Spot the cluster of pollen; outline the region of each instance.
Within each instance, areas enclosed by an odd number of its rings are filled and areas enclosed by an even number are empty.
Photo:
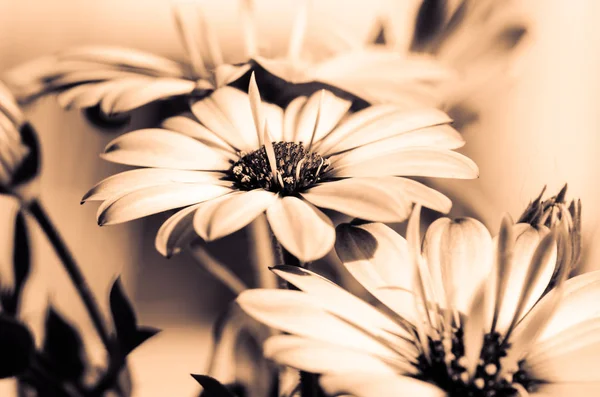
[[[240,159],[233,164],[229,172],[237,188],[241,190],[251,190],[259,188],[284,194],[291,194],[302,191],[318,182],[322,174],[329,167],[329,161],[318,154],[306,150],[302,143],[284,142],[273,142],[277,171],[274,173],[269,162],[266,151],[264,146],[257,150],[250,153],[240,153]]]
[[[421,375],[421,379],[435,384],[447,392],[450,397],[515,397],[520,395],[518,388],[529,392],[533,391],[538,382],[528,377],[527,373],[523,369],[521,363],[518,371],[512,374],[501,374],[501,359],[507,355],[507,346],[502,344],[500,333],[490,333],[485,336],[480,358],[474,376],[470,376],[467,369],[467,360],[464,355],[463,332],[459,328],[452,334],[452,340],[447,342],[449,346],[445,346],[442,341],[429,340],[430,353],[428,358],[420,355],[418,364]]]

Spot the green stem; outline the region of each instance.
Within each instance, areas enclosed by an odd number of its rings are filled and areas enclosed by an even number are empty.
[[[29,203],[27,207],[29,211],[34,217],[46,235],[62,263],[64,268],[69,276],[88,312],[94,326],[108,353],[112,351],[109,334],[98,305],[89,287],[71,253],[40,202],[35,199]]]

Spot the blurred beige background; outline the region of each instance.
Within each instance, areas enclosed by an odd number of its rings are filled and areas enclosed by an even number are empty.
[[[600,31],[595,25],[600,3],[592,0],[530,0],[524,2],[532,18],[533,30],[529,47],[513,70],[515,77],[511,85],[491,88],[477,100],[484,108],[479,123],[466,131],[467,146],[464,151],[480,165],[481,177],[477,181],[461,183],[467,196],[481,203],[480,210],[490,226],[496,228],[504,210],[516,216],[546,183],[552,193],[569,181],[570,194],[583,198],[586,242],[591,247],[600,212],[594,207],[600,196],[596,183],[600,176],[599,113],[596,108],[600,102]],[[164,215],[124,225],[100,228],[95,224],[95,204],[79,205],[80,197],[94,184],[119,168],[103,162],[97,156],[107,142],[122,131],[101,131],[90,126],[79,113],[61,111],[53,98],[45,98],[26,109],[39,133],[43,151],[42,199],[79,261],[85,265],[85,273],[105,308],[109,285],[117,273],[122,273],[128,293],[134,297],[141,323],[162,327],[165,332],[143,346],[130,357],[137,386],[135,396],[192,395],[197,388],[189,373],[203,371],[209,345],[208,332],[210,323],[216,314],[232,297],[209,276],[194,267],[187,256],[165,261],[153,248],[154,235]],[[72,0],[48,2],[40,0],[0,0],[0,72],[37,56],[46,55],[70,46],[85,44],[107,44],[133,47],[176,58],[183,54],[172,23],[169,1],[143,0],[87,2]],[[51,300],[85,328],[87,319],[53,254],[41,236],[36,234],[36,288],[46,288]],[[357,1],[355,7],[343,0],[319,3],[319,7],[356,28],[354,34],[365,35],[370,26],[354,22],[373,14],[378,3],[392,0]],[[233,52],[242,47],[235,39],[239,28],[231,11],[235,0],[209,2],[210,16],[221,21],[216,27]],[[265,19],[259,21],[263,33],[291,23],[292,15],[285,12],[291,1],[257,1]],[[586,269],[600,268],[600,250],[589,254]],[[243,267],[244,250],[237,250],[236,257],[230,259],[239,268]],[[217,252],[232,251],[229,239],[214,247]],[[139,121],[145,114],[136,114]]]

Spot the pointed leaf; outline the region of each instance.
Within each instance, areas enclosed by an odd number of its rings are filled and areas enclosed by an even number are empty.
[[[226,387],[217,380],[209,376],[205,375],[200,375],[190,374],[204,389],[203,396],[210,397],[236,397]]]
[[[34,341],[30,332],[27,327],[4,314],[0,314],[0,350],[2,353],[0,357],[0,379],[11,377],[18,375],[27,369],[34,353]]]
[[[51,306],[46,316],[45,327],[46,332],[42,350],[44,354],[52,364],[53,370],[62,379],[76,381],[80,379],[84,372],[85,368],[85,359],[82,340],[77,330],[71,325],[56,311]]]

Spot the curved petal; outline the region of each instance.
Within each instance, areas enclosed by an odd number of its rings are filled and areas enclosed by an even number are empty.
[[[378,223],[370,223],[358,226],[346,224],[336,227],[336,240],[335,247],[337,254],[346,268],[358,282],[362,285],[375,297],[403,318],[411,322],[416,318],[414,298],[412,294],[415,269],[410,262],[407,243],[405,239],[386,225]]]
[[[318,207],[332,209],[357,218],[379,222],[402,222],[410,216],[410,203],[402,196],[387,187],[387,183],[393,184],[393,178],[352,178],[320,184],[311,188],[306,192],[301,194],[305,199]]]
[[[304,96],[300,96],[295,98],[290,102],[286,108],[284,113],[283,126],[283,135],[282,140],[292,142],[295,140],[296,131],[298,123],[299,116],[308,99],[308,98]]]
[[[331,395],[335,396],[348,394],[357,397],[396,397],[400,396],[431,397],[447,397],[446,392],[429,383],[409,377],[398,375],[385,375],[367,374],[360,372],[351,372],[343,374],[335,374],[322,376],[320,382],[325,391]]]
[[[194,219],[194,227],[196,231],[204,240],[209,241],[215,240],[230,234],[246,226],[267,209],[277,198],[277,194],[261,189],[245,192],[238,192],[204,203],[196,212]]]
[[[420,147],[401,150],[386,154],[367,160],[338,167],[331,167],[325,174],[331,177],[370,177],[391,175],[402,176],[422,176],[446,178],[467,179],[477,178],[479,173],[477,165],[466,156],[449,150],[433,148]]]
[[[217,172],[192,171],[186,170],[158,169],[149,168],[147,169],[139,169],[122,172],[105,179],[100,182],[87,192],[81,202],[90,201],[101,201],[110,199],[118,195],[122,196],[130,192],[143,188],[178,182],[183,183],[209,183],[218,184],[224,186],[230,186],[231,182],[219,180],[225,175]]]
[[[581,396],[591,396],[600,395],[600,382],[587,382],[583,383],[576,382],[572,383],[559,383],[541,384],[536,392],[531,397],[548,397]]]
[[[467,314],[474,295],[484,281],[489,277],[493,263],[492,238],[486,227],[480,222],[471,218],[460,218],[453,220],[446,218],[440,218],[430,225],[426,233],[424,244],[424,250],[437,297],[444,302],[443,307],[450,307]]]
[[[335,233],[333,225],[330,219],[318,209],[302,200],[292,196],[280,198],[267,210],[267,218],[274,234],[283,247],[302,262],[309,262],[323,257],[332,249],[335,239]]]
[[[393,374],[394,370],[380,359],[366,353],[305,338],[286,335],[277,335],[269,338],[265,343],[264,348],[265,356],[280,364],[313,373],[320,374],[354,371],[372,374]]]
[[[190,184],[175,183],[143,188],[119,197],[117,199],[105,202],[100,206],[97,218],[100,225],[118,224],[168,210],[198,203],[218,197],[231,191],[231,189],[226,187],[210,184]]]
[[[120,113],[129,111],[147,104],[154,101],[191,93],[195,87],[195,82],[188,80],[168,78],[158,78],[149,82],[142,87],[138,88],[134,88],[124,91],[118,98],[111,109],[112,113]]]
[[[285,265],[276,267],[273,270],[277,275],[301,290],[320,300],[324,309],[333,314],[337,315],[363,327],[382,339],[391,340],[395,346],[401,346],[403,353],[416,359],[418,353],[413,344],[408,341],[412,339],[412,335],[403,328],[369,304],[358,298],[337,285],[312,271],[294,266]],[[392,336],[399,335],[408,340],[401,340]]]
[[[115,139],[108,144],[102,157],[107,160],[118,163],[137,166],[191,170],[227,170],[231,165],[228,159],[224,154],[209,147],[192,138],[172,131],[161,129],[142,129],[125,134]]]
[[[381,155],[387,153],[412,147],[428,147],[442,149],[455,149],[463,146],[465,142],[461,135],[451,127],[447,125],[440,125],[408,132],[358,147],[338,155],[332,156],[330,159],[332,166],[341,166],[370,159]]]
[[[193,218],[195,212],[201,204],[196,204],[183,209],[179,211],[170,217],[162,224],[157,233],[155,240],[155,247],[159,253],[168,258],[178,253],[185,244],[191,242],[194,238],[198,237],[193,228]]]
[[[174,131],[186,135],[199,141],[208,146],[221,149],[230,154],[229,156],[232,160],[238,157],[233,148],[220,137],[196,121],[184,116],[176,116],[165,119],[160,126],[165,129]]]
[[[240,294],[236,301],[249,315],[273,328],[296,335],[313,339],[337,346],[356,349],[360,351],[392,359],[396,358],[397,354],[364,332],[361,328],[362,324],[351,324],[347,321],[325,311],[322,307],[322,302],[306,293],[298,291],[288,290],[255,289],[245,291]]]
[[[393,190],[396,194],[405,196],[410,202],[417,203],[423,206],[442,213],[448,213],[452,206],[451,200],[443,194],[421,183],[408,178],[394,177],[393,183],[387,183],[388,188]]]
[[[311,140],[317,119],[317,114],[319,111],[318,125],[314,135],[313,142],[317,142],[329,133],[335,127],[350,108],[352,102],[338,97],[329,91],[325,90],[316,92],[309,97],[302,109],[298,117],[293,141],[308,144]]]
[[[500,311],[498,319],[498,328],[500,332],[505,331],[512,321],[520,299],[523,289],[527,287],[525,283],[530,267],[530,263],[534,255],[535,250],[540,242],[550,231],[546,228],[538,230],[527,224],[518,224],[514,226],[514,233],[516,237],[513,250],[513,262],[507,275],[506,290],[502,299]],[[538,279],[526,304],[522,316],[528,312],[540,298],[542,294],[546,289],[555,270],[556,256],[556,247],[553,247],[553,253],[542,266],[541,275]]]

